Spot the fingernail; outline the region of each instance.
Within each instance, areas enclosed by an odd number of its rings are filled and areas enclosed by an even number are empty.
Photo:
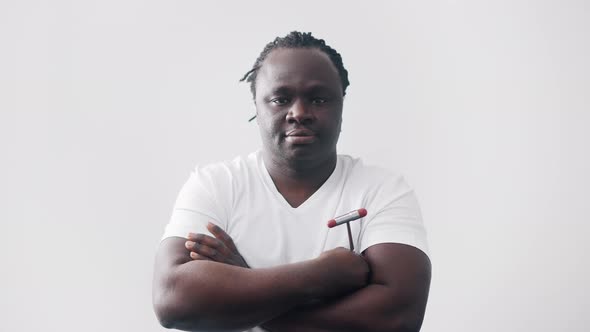
[[[190,257],[194,259],[198,258],[197,257],[197,254],[194,252],[190,252]]]
[[[196,242],[191,241],[187,241],[186,240],[185,245],[187,249],[192,249],[194,247],[195,243]]]

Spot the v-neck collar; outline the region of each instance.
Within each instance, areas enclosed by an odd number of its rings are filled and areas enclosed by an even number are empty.
[[[336,166],[326,181],[309,197],[301,204],[296,207],[292,207],[281,193],[279,192],[270,175],[262,157],[262,153],[260,150],[256,152],[256,160],[261,177],[267,188],[272,194],[281,206],[292,213],[302,213],[308,210],[315,205],[316,202],[320,202],[326,196],[328,191],[333,187],[333,183],[337,181],[340,176],[341,170],[341,165],[340,158],[337,157]]]

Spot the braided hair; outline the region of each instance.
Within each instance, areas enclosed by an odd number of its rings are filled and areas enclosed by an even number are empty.
[[[349,85],[348,72],[344,67],[341,55],[335,50],[326,44],[324,40],[313,37],[311,33],[305,33],[294,31],[283,37],[276,37],[275,40],[267,44],[255,62],[251,70],[248,71],[240,80],[240,82],[245,81],[250,83],[250,89],[254,99],[256,96],[256,80],[258,71],[261,67],[263,62],[271,51],[281,48],[304,48],[317,49],[326,54],[337,69],[341,81],[343,92],[343,97],[346,93],[346,89]],[[254,116],[248,121],[251,121],[256,117]]]

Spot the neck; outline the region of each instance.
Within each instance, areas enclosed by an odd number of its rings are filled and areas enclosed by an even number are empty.
[[[263,158],[266,167],[278,191],[286,197],[292,195],[298,196],[304,198],[311,196],[330,176],[336,167],[337,157],[335,150],[328,158],[314,162],[310,161],[293,161],[276,158],[266,151],[263,151]]]

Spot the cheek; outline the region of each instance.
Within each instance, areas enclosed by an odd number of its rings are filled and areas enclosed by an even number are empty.
[[[257,116],[257,120],[260,132],[263,137],[271,138],[280,135],[281,131],[281,123],[277,117],[269,116],[261,116],[263,117]]]
[[[325,125],[324,126],[327,131],[335,132],[339,132],[341,128],[342,124],[342,119],[341,114],[337,115],[330,115],[321,120]]]

